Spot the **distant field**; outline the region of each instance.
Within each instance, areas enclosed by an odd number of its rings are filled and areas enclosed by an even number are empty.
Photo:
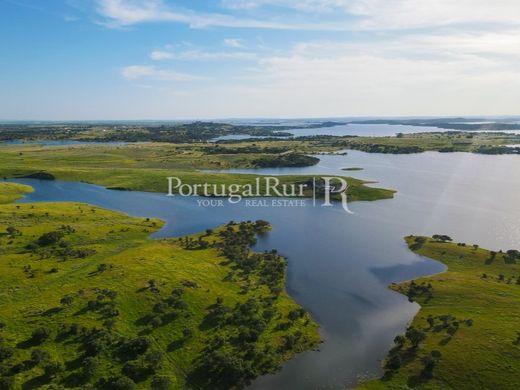
[[[386,374],[381,380],[374,380],[361,385],[359,389],[468,389],[518,389],[520,374],[520,280],[520,252],[513,250],[497,253],[471,245],[450,243],[425,237],[409,236],[406,240],[410,248],[416,253],[442,262],[448,266],[448,271],[434,276],[419,278],[409,282],[393,285],[392,289],[404,294],[421,305],[421,309],[414,319],[407,335],[399,336],[384,365]],[[413,348],[412,341],[419,344]]]
[[[183,239],[149,240],[148,236],[162,225],[161,221],[134,217],[75,202],[0,205],[0,388],[29,389],[51,384],[88,389],[114,389],[131,379],[141,389],[158,388],[183,389],[187,387],[217,389],[243,384],[255,376],[271,371],[297,353],[315,346],[319,340],[316,323],[285,292],[285,265],[277,254],[254,254],[247,249],[255,236],[269,229],[268,225],[243,224],[224,227]],[[6,188],[6,183],[0,183],[0,192]],[[242,263],[237,263],[237,254],[241,254]]]
[[[485,154],[520,154],[520,148],[506,146],[519,144],[520,139],[520,135],[501,133],[451,132],[444,132],[442,133],[426,133],[402,134],[396,137],[345,137],[337,144],[345,148],[353,149],[373,153],[390,153],[394,154],[413,153],[419,153],[427,151],[452,152],[469,152]]]
[[[191,184],[209,183],[214,184],[253,184],[259,176],[255,175],[199,172],[203,169],[248,168],[260,163],[268,165],[273,158],[283,158],[279,163],[283,166],[289,166],[292,161],[286,161],[294,145],[290,144],[283,147],[286,152],[278,153],[239,152],[248,145],[220,146],[224,151],[215,151],[215,146],[208,146],[209,151],[200,146],[187,145],[157,144],[136,144],[121,146],[94,145],[67,147],[17,146],[0,146],[0,177],[20,177],[44,171],[61,180],[90,182],[111,188],[167,193],[167,177],[174,176],[181,178],[184,183]],[[393,197],[394,191],[366,186],[364,181],[348,177],[349,187],[348,192],[350,201],[388,199]],[[279,176],[281,183],[292,184],[310,181],[312,176]],[[260,146],[272,152],[273,142]],[[232,154],[224,150],[233,148]],[[296,157],[297,161],[307,162]]]

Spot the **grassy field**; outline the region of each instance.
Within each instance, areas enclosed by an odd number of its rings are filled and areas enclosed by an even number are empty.
[[[495,253],[477,246],[444,242],[430,238],[410,236],[406,238],[409,247],[418,254],[440,261],[448,266],[448,270],[440,274],[394,285],[392,289],[404,294],[421,305],[421,309],[412,322],[406,336],[396,338],[396,343],[385,362],[385,376],[380,380],[373,380],[361,385],[359,389],[469,389],[518,389],[520,374],[520,306],[520,253],[513,251]],[[411,342],[419,343],[415,348]]]
[[[488,133],[446,132],[444,133],[425,133],[403,134],[398,137],[344,137],[335,145],[351,149],[374,153],[391,153],[395,154],[410,153],[418,153],[428,151],[451,152],[471,152],[487,154],[496,154],[519,153],[519,148],[513,148],[505,146],[520,144],[520,135],[499,133]]]
[[[25,194],[33,191],[32,187],[26,185],[15,183],[0,183],[0,204],[11,203],[20,198]]]
[[[199,146],[189,145],[155,144],[132,144],[124,146],[104,145],[95,145],[67,147],[46,147],[25,145],[19,146],[0,146],[0,177],[18,177],[45,171],[60,180],[89,182],[111,188],[167,193],[167,177],[172,176],[180,177],[185,184],[235,184],[242,185],[255,183],[257,175],[201,172],[202,169],[246,168],[251,166],[251,161],[267,156],[261,153],[215,154],[201,151]],[[350,187],[348,193],[351,201],[388,199],[393,197],[394,191],[366,186],[364,181],[352,178],[347,178]],[[281,183],[292,184],[309,181],[312,177],[292,175],[279,176]],[[273,142],[267,142],[261,148],[272,148]],[[245,146],[221,146],[240,149]],[[261,181],[261,188],[265,187]]]
[[[271,371],[297,353],[315,346],[319,341],[317,325],[284,291],[285,268],[278,269],[278,279],[268,279],[268,258],[275,264],[282,264],[276,254],[258,255],[244,250],[251,241],[233,246],[227,242],[224,233],[232,231],[229,237],[254,239],[253,224],[226,226],[184,239],[149,240],[148,235],[161,227],[162,221],[133,217],[84,204],[72,203],[34,203],[0,205],[0,388],[29,389],[51,385],[88,389],[129,389],[135,387],[128,377],[141,389],[228,388],[230,383],[243,384],[256,375]],[[233,260],[232,251],[240,252],[244,264]],[[7,183],[0,183],[0,191],[4,191]],[[223,383],[219,375],[230,381]]]

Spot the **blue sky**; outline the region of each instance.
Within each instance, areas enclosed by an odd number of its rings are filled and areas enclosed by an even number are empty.
[[[520,98],[520,2],[513,0],[486,1],[482,0],[283,0],[45,0],[0,0],[0,120],[141,119],[163,119],[251,117],[324,117],[396,115],[516,115]]]

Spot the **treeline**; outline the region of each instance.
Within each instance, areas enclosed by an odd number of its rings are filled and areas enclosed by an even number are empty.
[[[208,309],[202,326],[220,331],[210,341],[197,359],[195,367],[188,376],[188,381],[196,387],[216,389],[242,388],[250,383],[252,379],[276,370],[284,354],[299,350],[309,342],[300,330],[290,331],[295,321],[303,321],[306,325],[310,319],[303,308],[294,309],[285,315],[277,311],[275,304],[278,295],[282,292],[286,269],[286,261],[275,250],[261,253],[251,252],[250,246],[256,244],[256,236],[270,230],[270,225],[262,220],[254,222],[245,222],[237,224],[231,222],[223,229],[215,233],[211,230],[197,239],[180,239],[181,244],[188,249],[204,249],[210,247],[218,248],[221,253],[231,264],[233,270],[225,279],[244,282],[244,292],[267,288],[270,294],[262,294],[230,308],[220,296]],[[283,331],[283,340],[281,344],[262,344],[258,341],[268,329],[271,322],[277,320],[276,330]],[[212,239],[216,235],[218,239]]]
[[[286,147],[260,147],[254,144],[250,146],[240,147],[222,147],[215,143],[215,147],[201,148],[205,154],[278,154],[288,152],[290,149]]]
[[[398,125],[425,127],[435,127],[443,129],[448,129],[466,131],[484,131],[488,130],[492,131],[509,130],[520,130],[520,125],[515,123],[492,122],[483,118],[479,119],[457,118],[423,118],[421,119],[403,119],[391,120],[387,119],[354,121],[349,122],[353,124],[375,124]]]
[[[207,142],[217,137],[231,135],[249,135],[253,137],[287,137],[293,135],[285,131],[297,128],[319,128],[342,124],[342,122],[323,122],[311,124],[304,126],[274,126],[240,125],[212,122],[198,122],[188,123],[157,124],[113,123],[102,124],[98,123],[70,124],[50,124],[46,125],[26,124],[0,125],[0,141],[23,140],[76,140],[106,142],[161,142],[180,143]]]
[[[271,156],[263,156],[255,159],[251,162],[255,167],[262,168],[291,167],[303,167],[310,166],[318,164],[320,160],[316,157],[295,153],[290,153],[288,154],[277,155]]]

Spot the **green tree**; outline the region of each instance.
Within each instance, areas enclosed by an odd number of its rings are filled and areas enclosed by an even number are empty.
[[[413,327],[408,329],[406,333],[406,337],[411,343],[414,348],[417,348],[420,343],[426,339],[426,334],[422,331]]]

